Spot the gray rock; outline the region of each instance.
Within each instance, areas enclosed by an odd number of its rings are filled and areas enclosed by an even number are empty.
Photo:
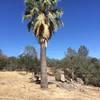
[[[61,74],[61,81],[64,82],[65,82],[65,78],[64,74]]]
[[[82,84],[83,86],[84,82],[82,79],[78,78],[77,77],[77,82],[78,84]]]

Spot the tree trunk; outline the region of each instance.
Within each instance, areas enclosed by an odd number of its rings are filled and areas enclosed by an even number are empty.
[[[47,74],[47,70],[46,57],[46,52],[45,43],[43,41],[41,44],[41,56],[40,54],[41,60],[41,88],[45,89],[48,88],[48,83]]]

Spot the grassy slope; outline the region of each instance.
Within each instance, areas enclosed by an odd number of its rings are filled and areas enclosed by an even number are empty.
[[[0,72],[0,100],[100,100],[99,97],[100,99],[100,88],[93,87],[87,86],[82,86],[78,84],[76,84],[77,86],[77,88],[70,90],[70,91],[58,88],[55,84],[49,85],[49,89],[47,90],[41,90],[39,85],[32,83],[31,83],[29,79],[32,75],[31,74],[27,74],[26,76],[25,72]]]

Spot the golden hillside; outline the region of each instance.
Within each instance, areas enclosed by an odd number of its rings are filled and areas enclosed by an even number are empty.
[[[34,83],[30,82],[30,77],[33,75],[31,74],[30,73],[26,75],[25,72],[0,72],[0,100],[100,100],[100,88],[96,87],[88,86],[83,86],[78,84],[74,84],[73,87],[76,87],[74,88],[70,88],[70,86],[72,87],[72,85],[68,84],[69,88],[68,90],[66,89],[62,89],[56,86],[58,85],[54,84],[50,84],[49,86],[49,89],[47,90],[41,90],[39,85]]]

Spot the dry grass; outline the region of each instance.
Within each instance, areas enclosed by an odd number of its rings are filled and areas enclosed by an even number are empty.
[[[75,84],[76,88],[71,90],[72,91],[70,91],[63,89],[58,88],[55,84],[53,84],[49,85],[49,89],[47,90],[41,90],[39,85],[35,84],[36,83],[31,83],[29,78],[33,75],[29,74],[26,75],[25,72],[0,72],[0,100],[100,100],[100,88],[93,87],[87,86],[82,86],[78,84]]]

